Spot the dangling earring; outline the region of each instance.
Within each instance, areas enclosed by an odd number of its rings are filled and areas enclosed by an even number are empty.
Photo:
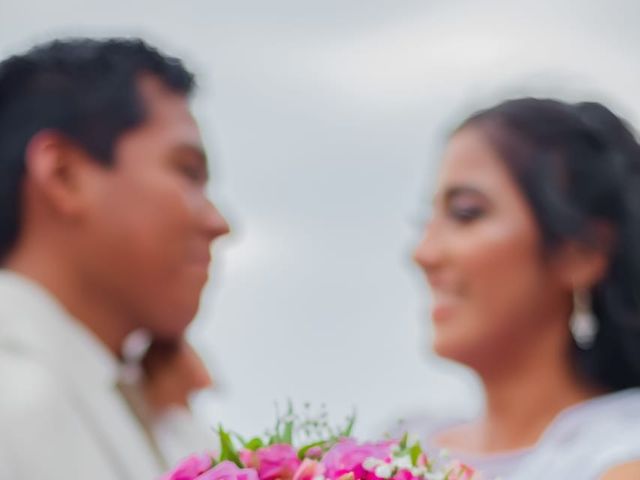
[[[591,303],[591,294],[586,290],[574,290],[573,312],[570,319],[570,329],[573,337],[579,348],[586,350],[590,348],[593,344],[598,331],[598,322],[592,310]]]

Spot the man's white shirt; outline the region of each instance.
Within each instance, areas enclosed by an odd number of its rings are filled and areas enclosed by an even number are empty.
[[[156,478],[171,464],[189,453],[205,450],[213,446],[213,436],[195,424],[187,411],[176,409],[161,417],[140,418],[120,391],[121,368],[117,360],[82,324],[71,317],[57,300],[41,287],[25,278],[7,271],[0,271],[0,445],[0,478],[27,479],[143,480]]]

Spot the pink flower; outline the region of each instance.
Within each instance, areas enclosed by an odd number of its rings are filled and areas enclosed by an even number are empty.
[[[473,480],[476,472],[470,467],[466,465],[459,462],[455,462],[452,466],[452,470],[448,478],[452,480]]]
[[[316,476],[324,475],[325,469],[324,465],[314,460],[309,459],[305,459],[301,464],[295,473],[292,480],[313,480]]]
[[[362,463],[368,458],[374,458],[382,460],[389,459],[391,452],[391,447],[396,442],[390,441],[377,443],[359,444],[354,440],[350,439],[344,439],[334,446],[324,457],[322,461],[326,468],[326,472],[325,476],[331,479],[336,479],[349,472],[353,472],[356,478],[368,478],[373,476],[363,468]]]
[[[321,447],[317,446],[318,447],[313,447],[308,450],[305,454],[305,458],[316,459],[321,459],[324,453]]]
[[[239,457],[241,461],[246,467],[251,468],[257,468],[258,464],[258,459],[257,455],[254,451],[250,450],[241,450],[239,453]]]
[[[193,480],[199,475],[212,467],[213,463],[212,457],[207,454],[197,454],[188,457],[183,460],[170,472],[162,476],[160,480]]]
[[[213,468],[203,473],[193,480],[258,480],[258,474],[254,469],[240,468],[235,464],[229,461],[224,461]]]
[[[294,448],[290,445],[282,444],[278,444],[259,449],[255,452],[257,460],[256,466],[260,480],[291,480],[296,472],[301,463]]]
[[[401,469],[403,470],[398,471],[393,478],[395,480],[414,480],[418,477],[416,477],[411,473],[411,471],[405,469]]]

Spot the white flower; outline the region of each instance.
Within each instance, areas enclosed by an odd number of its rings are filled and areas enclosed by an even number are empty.
[[[392,461],[393,465],[398,468],[401,469],[407,469],[407,470],[411,469],[413,465],[412,466],[411,458],[407,455],[399,457],[394,457]]]
[[[373,457],[368,457],[362,464],[364,469],[368,471],[372,472],[380,465],[385,463],[381,460],[377,459]]]
[[[432,473],[427,473],[425,478],[427,479],[425,480],[444,480],[445,478],[445,474],[441,472],[434,472]]]
[[[387,479],[391,478],[393,474],[393,469],[391,465],[384,463],[386,464],[379,465],[375,470],[375,475],[380,478]]]
[[[318,475],[314,477],[313,476],[313,480],[326,480],[324,475]]]
[[[412,467],[410,470],[413,476],[417,477],[421,477],[426,475],[428,473],[426,468],[424,467]]]

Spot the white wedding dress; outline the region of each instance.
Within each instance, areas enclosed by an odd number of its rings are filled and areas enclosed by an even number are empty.
[[[546,430],[536,445],[528,449],[489,455],[468,455],[458,452],[449,452],[453,458],[457,458],[482,472],[482,479],[491,480],[497,478],[505,480],[565,480],[569,479],[596,480],[613,467],[632,461],[640,461],[640,387],[602,396],[562,411]],[[415,419],[405,424],[406,430],[421,437],[426,443],[428,449],[438,449],[433,442],[433,436],[439,428],[431,422]]]

